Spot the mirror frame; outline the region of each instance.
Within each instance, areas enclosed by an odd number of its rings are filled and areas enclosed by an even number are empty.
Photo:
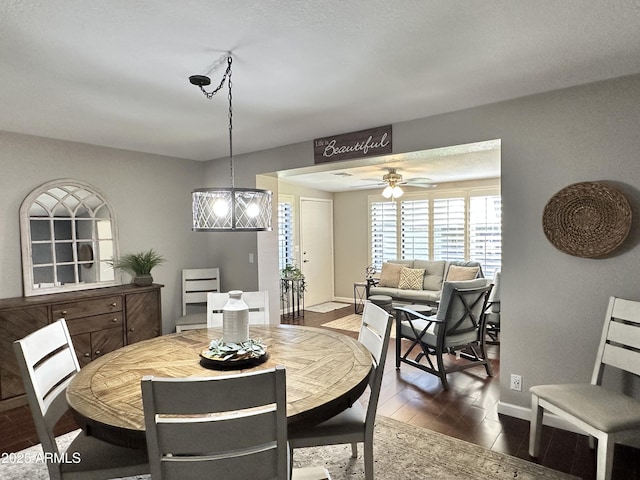
[[[82,270],[95,268],[95,275],[100,276],[100,269],[105,266],[107,261],[119,256],[117,225],[114,211],[104,195],[94,186],[78,180],[66,178],[47,182],[34,189],[23,201],[20,208],[20,223],[24,296],[31,296],[91,289],[121,284],[114,269],[112,279],[101,281],[62,283],[53,281],[51,286],[42,287],[41,282],[36,287],[34,270],[33,251],[34,244],[32,232],[31,215],[33,206],[47,212],[46,215],[33,216],[38,219],[49,218],[49,233],[50,237],[41,241],[41,245],[51,244],[51,262],[47,262],[54,272],[61,264],[74,269],[74,279],[78,279]],[[71,228],[72,232],[70,237],[65,237],[63,242],[56,242],[56,210],[64,209],[69,212],[69,216],[59,217],[71,222],[75,217],[75,213],[79,206],[85,206],[89,215],[81,218],[92,221],[91,236],[83,241],[76,237],[76,225]],[[95,217],[96,211],[105,209],[108,213],[111,226],[110,240],[112,244],[112,254],[105,258],[100,258],[98,244],[100,240],[96,231],[96,219],[106,219],[106,216]],[[56,189],[61,190],[61,187],[73,187],[90,194],[80,198],[70,193],[60,197],[59,192],[53,193]],[[37,203],[37,198],[50,191],[51,200],[59,200],[51,207]],[[53,251],[63,250],[65,243],[70,245],[65,254],[71,258],[57,263]],[[97,200],[98,207],[92,208],[83,202],[89,199]],[[73,202],[65,203],[66,198],[73,199]]]

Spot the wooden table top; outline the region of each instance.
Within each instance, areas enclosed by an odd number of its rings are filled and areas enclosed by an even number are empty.
[[[137,448],[145,448],[144,421],[140,383],[143,376],[148,375],[163,377],[217,376],[239,371],[209,369],[200,365],[200,352],[214,339],[221,338],[222,328],[190,330],[158,337],[130,345],[100,357],[81,369],[67,387],[67,400],[77,422],[88,434],[112,443]],[[250,337],[265,342],[269,355],[268,360],[253,369],[285,365],[287,374],[287,413],[289,429],[294,430],[319,423],[328,419],[352,405],[364,392],[372,365],[371,355],[365,347],[354,339],[333,330],[291,325],[266,326],[250,325]]]

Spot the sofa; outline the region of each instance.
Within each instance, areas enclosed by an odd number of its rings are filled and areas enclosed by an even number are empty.
[[[444,280],[461,281],[484,277],[480,263],[475,261],[454,261],[395,259],[384,263],[378,278],[369,279],[367,283],[367,297],[375,295],[386,295],[392,298],[392,302],[408,304],[413,303],[432,305],[438,304]]]

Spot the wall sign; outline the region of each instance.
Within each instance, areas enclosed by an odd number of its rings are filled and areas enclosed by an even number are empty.
[[[358,158],[388,154],[392,153],[392,126],[389,125],[380,127],[328,137],[320,138],[314,140],[314,164],[323,163]]]

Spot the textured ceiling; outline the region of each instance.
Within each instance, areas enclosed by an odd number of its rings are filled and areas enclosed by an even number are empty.
[[[640,1],[627,0],[590,1],[578,0],[318,0],[310,1],[288,0],[3,0],[0,4],[0,90],[2,94],[0,130],[10,131],[201,161],[228,155],[226,94],[222,94],[209,101],[187,80],[190,75],[211,73],[215,81],[223,71],[214,67],[226,50],[233,52],[234,154],[303,141],[319,137],[384,125],[545,91],[640,72]]]

